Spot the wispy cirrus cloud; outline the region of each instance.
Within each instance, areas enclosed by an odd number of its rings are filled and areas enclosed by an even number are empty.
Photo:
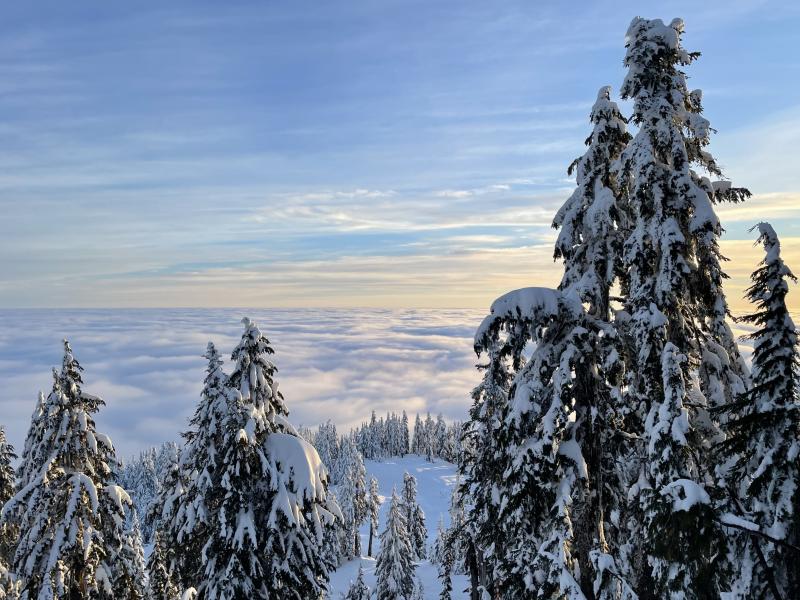
[[[553,214],[574,185],[564,174],[589,132],[588,112],[598,87],[622,82],[623,35],[632,14],[617,3],[601,2],[574,13],[559,6],[516,1],[496,5],[478,2],[351,2],[334,8],[242,2],[222,10],[216,2],[145,3],[136,7],[110,6],[102,8],[13,5],[0,26],[0,212],[0,306],[147,304],[192,305],[267,301],[284,305],[331,299],[336,304],[410,303],[414,305],[488,305],[504,274],[509,288],[527,274],[532,283],[555,280],[547,242]],[[730,239],[749,239],[746,223],[767,214],[792,235],[799,224],[790,207],[800,185],[791,162],[798,135],[793,57],[774,48],[795,36],[797,11],[786,2],[764,11],[760,2],[741,1],[716,5],[678,1],[671,9],[687,21],[686,47],[703,49],[704,57],[689,69],[693,84],[718,91],[706,97],[708,117],[721,132],[711,148],[737,184],[749,186],[757,195],[749,206],[720,209]],[[663,5],[647,1],[636,9],[646,16],[662,16]],[[730,47],[729,40],[745,38],[749,45]],[[731,81],[748,81],[732,94]]]

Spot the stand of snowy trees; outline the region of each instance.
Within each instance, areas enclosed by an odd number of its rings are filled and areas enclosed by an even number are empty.
[[[338,461],[339,446],[345,443],[344,438],[349,436],[365,459],[378,460],[405,455],[411,453],[427,457],[429,461],[438,458],[453,463],[457,463],[462,453],[461,422],[447,423],[441,413],[434,421],[430,413],[423,419],[417,413],[412,433],[406,411],[399,415],[391,413],[379,419],[374,411],[369,422],[363,424],[347,436],[337,437],[335,425],[329,422],[320,426],[313,441],[327,465],[336,465]],[[338,482],[337,472],[342,470],[333,467],[334,482]]]
[[[702,93],[688,88],[684,69],[700,56],[682,48],[683,23],[635,18],[628,29],[621,98],[632,102],[632,115],[624,117],[607,86],[600,89],[591,112],[586,152],[567,169],[576,175],[576,188],[554,217],[556,258],[565,268],[558,288],[524,288],[498,298],[474,337],[484,379],[473,391],[469,419],[464,425],[417,414],[412,430],[406,413],[376,416],[344,436],[328,421],[315,431],[294,429],[277,382],[272,347],[257,325],[247,319],[228,372],[215,345],[207,344],[205,384],[181,446],[166,443],[120,465],[111,439],[96,430],[94,418],[105,402],[84,390],[82,369],[67,341],[49,393],[39,395],[19,458],[0,427],[0,600],[115,598],[159,600],[318,599],[326,596],[329,573],[343,562],[364,555],[359,528],[369,523],[368,556],[377,537],[377,600],[423,598],[414,563],[431,556],[443,583],[440,599],[451,598],[453,573],[469,574],[471,600],[695,600],[800,599],[800,423],[798,332],[785,304],[790,282],[797,280],[783,260],[778,235],[768,223],[757,224],[757,241],[766,251],[746,293],[754,311],[740,320],[752,327],[752,366],[745,363],[729,326],[716,204],[746,201],[750,193],[727,182],[708,148],[712,127],[702,114]],[[392,493],[385,523],[379,523],[378,483],[367,476],[364,462],[409,454],[458,463],[460,478],[451,503],[449,527],[441,523],[434,548],[426,548],[426,522],[411,474]],[[360,570],[345,597],[351,600],[373,598]]]
[[[52,393],[38,400],[16,474],[11,466],[15,456],[0,428],[0,598],[44,599],[69,598],[124,598],[225,600],[243,598],[323,598],[330,571],[335,568],[324,542],[347,521],[328,491],[328,472],[313,446],[300,437],[287,419],[288,411],[277,385],[270,343],[255,324],[246,319],[244,335],[232,354],[233,369],[226,375],[216,348],[210,342],[205,356],[208,362],[204,389],[180,451],[173,444],[143,454],[124,468],[118,464],[110,438],[96,431],[93,417],[104,401],[82,390],[82,369],[66,341],[62,369],[53,373]],[[136,488],[139,507],[150,506],[145,518],[145,533],[152,534],[153,550],[145,566],[142,531],[131,497],[120,483]],[[367,518],[367,508],[362,508],[351,520]],[[362,484],[362,496],[367,497],[367,486]]]
[[[757,311],[743,320],[755,326],[752,374],[744,362],[728,325],[716,203],[745,201],[750,192],[715,179],[723,174],[707,148],[712,127],[702,115],[701,91],[688,89],[682,69],[700,56],[681,47],[683,23],[635,18],[627,31],[623,98],[634,101],[630,119],[623,116],[605,86],[593,107],[586,153],[569,167],[577,176],[577,189],[557,213],[553,225],[560,229],[554,254],[565,266],[558,289],[530,288],[514,291],[496,300],[476,335],[475,350],[486,359],[467,425],[458,500],[465,508],[464,520],[442,535],[461,550],[458,558],[470,575],[472,599],[538,598],[580,600],[800,598],[800,525],[799,502],[800,406],[797,393],[798,361],[797,332],[784,303],[791,271],[782,263],[776,232],[764,223],[757,227],[767,255],[747,293]],[[445,568],[450,559],[441,545]]]

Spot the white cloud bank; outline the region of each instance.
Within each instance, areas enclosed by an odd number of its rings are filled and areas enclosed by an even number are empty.
[[[84,368],[85,389],[103,397],[107,404],[96,418],[100,430],[110,434],[123,458],[149,445],[176,439],[187,423],[201,391],[205,365],[202,355],[208,340],[214,341],[227,358],[241,333],[240,320],[245,313],[255,319],[274,345],[279,381],[295,424],[312,426],[329,419],[345,429],[367,418],[373,409],[380,413],[396,411],[443,413],[449,419],[463,419],[470,403],[470,392],[478,380],[471,338],[484,313],[473,310],[220,310],[156,309],[152,310],[0,310],[0,380],[4,385],[0,403],[0,423],[6,426],[11,442],[21,450],[38,390],[50,391],[50,368],[61,363],[61,338],[69,337],[76,356]]]

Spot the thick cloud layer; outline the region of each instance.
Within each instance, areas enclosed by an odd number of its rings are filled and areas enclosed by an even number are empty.
[[[0,310],[0,423],[6,426],[11,442],[21,448],[38,390],[50,391],[52,367],[60,365],[63,337],[69,338],[76,356],[84,368],[85,389],[104,398],[107,405],[97,417],[98,429],[111,435],[122,457],[154,443],[177,439],[194,407],[202,387],[205,363],[202,357],[207,341],[214,341],[227,359],[242,330],[240,320],[245,314],[256,320],[275,347],[278,378],[295,424],[313,426],[330,418],[344,429],[368,417],[373,408],[380,414],[391,411],[444,413],[447,419],[463,419],[470,402],[470,392],[479,377],[474,367],[477,361],[472,349],[472,336],[483,314],[473,310],[211,310],[157,309],[149,310]]]

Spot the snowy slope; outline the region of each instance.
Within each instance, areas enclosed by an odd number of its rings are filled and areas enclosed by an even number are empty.
[[[379,484],[379,490],[383,503],[380,510],[379,533],[383,529],[389,504],[383,500],[390,498],[392,487],[397,486],[398,492],[402,489],[403,473],[408,472],[417,478],[418,501],[424,512],[428,531],[428,553],[430,554],[436,535],[436,528],[442,514],[447,524],[451,490],[456,480],[456,466],[438,459],[432,463],[417,455],[408,455],[402,458],[394,458],[379,462],[369,460],[365,461],[367,477],[375,477]],[[363,557],[359,560],[353,560],[341,566],[331,577],[330,599],[337,600],[346,593],[351,580],[356,578],[360,561],[364,568],[366,584],[374,591],[375,587],[375,558]],[[418,563],[417,574],[424,586],[425,598],[436,599],[441,590],[437,575],[437,567],[426,560]],[[467,587],[467,578],[456,574],[453,579],[453,599],[468,598],[462,591]],[[370,527],[366,524],[361,528],[362,550],[366,554]],[[376,538],[373,543],[373,555],[377,556],[380,541]]]

